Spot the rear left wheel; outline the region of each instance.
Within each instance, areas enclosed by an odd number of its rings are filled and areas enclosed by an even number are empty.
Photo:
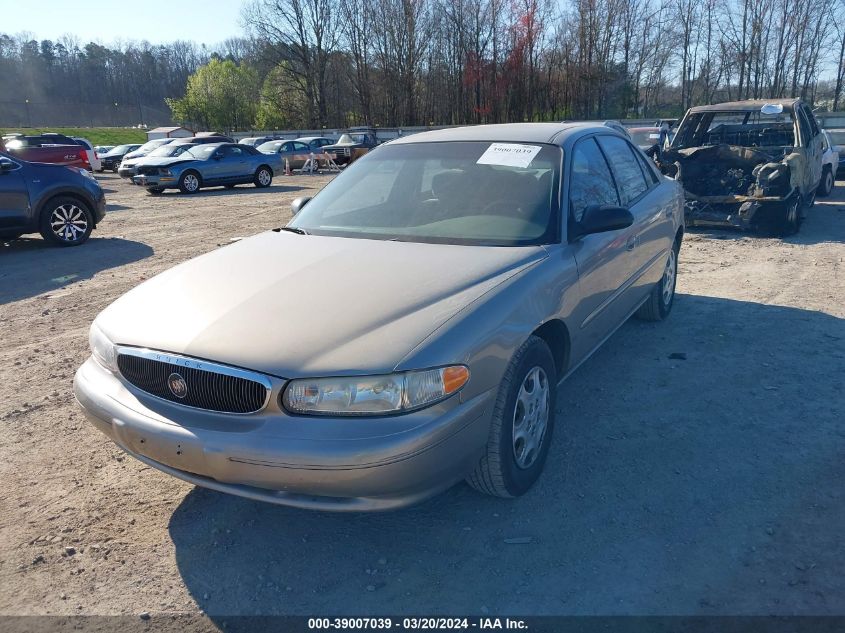
[[[544,340],[532,335],[515,353],[508,366],[499,388],[487,443],[483,455],[466,482],[478,491],[498,497],[509,498],[520,496],[529,490],[541,473],[547,457],[553,431],[557,381],[556,369],[551,352]]]

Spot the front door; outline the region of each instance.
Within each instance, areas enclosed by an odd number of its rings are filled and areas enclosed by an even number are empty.
[[[636,247],[636,229],[633,227],[584,236],[570,244],[578,267],[579,279],[579,301],[572,314],[580,331],[572,336],[572,360],[576,363],[604,340],[622,321],[631,309],[624,293],[634,268],[634,251]],[[579,141],[572,150],[569,192],[569,222],[575,231],[587,207],[593,205],[619,206],[621,202],[610,168],[594,137],[589,137]]]
[[[0,156],[0,230],[7,229],[25,228],[29,221],[29,195],[21,164],[5,157]]]

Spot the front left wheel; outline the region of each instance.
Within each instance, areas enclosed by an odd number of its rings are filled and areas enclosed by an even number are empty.
[[[192,194],[198,192],[201,186],[201,179],[199,174],[194,171],[186,171],[181,177],[179,183],[180,191],[184,194]]]
[[[557,375],[552,354],[547,344],[539,337],[531,336],[516,352],[508,365],[499,388],[487,444],[480,460],[467,480],[470,486],[483,493],[505,498],[517,497],[527,492],[539,477],[545,464],[552,437],[556,397]]]
[[[43,238],[50,243],[61,246],[77,246],[87,241],[94,227],[94,220],[93,215],[87,205],[75,198],[61,196],[51,199],[44,208],[41,215],[40,232]]]

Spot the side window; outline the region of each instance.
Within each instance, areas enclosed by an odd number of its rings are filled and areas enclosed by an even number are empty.
[[[309,152],[310,150],[309,146],[303,143],[299,142],[293,142],[293,147],[294,151],[299,152]]]
[[[577,222],[581,220],[587,206],[596,204],[619,205],[619,199],[611,172],[603,155],[593,138],[589,138],[578,142],[574,148],[571,161],[569,198],[570,202],[570,211],[572,219]]]
[[[649,187],[658,182],[658,179],[653,168],[651,167],[649,159],[641,152],[637,150],[633,151],[639,162]]]
[[[292,151],[293,149],[293,143],[291,142],[285,142],[281,147],[279,151],[285,152]]]
[[[810,141],[812,137],[811,129],[808,121],[806,115],[804,108],[799,107],[797,110],[797,115],[801,138],[801,143],[806,146]]]
[[[806,115],[811,131],[813,137],[817,136],[820,132],[819,128],[814,115],[812,111],[806,106],[804,106],[805,115]]]
[[[632,149],[624,139],[612,136],[599,136],[598,141],[612,168],[623,207],[627,206],[648,189],[644,174]]]

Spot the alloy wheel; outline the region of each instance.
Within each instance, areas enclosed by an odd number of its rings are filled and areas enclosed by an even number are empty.
[[[535,366],[527,372],[522,382],[516,401],[513,418],[513,450],[516,463],[519,468],[524,469],[530,468],[540,454],[549,419],[550,387],[547,376],[543,368],[539,366]]]
[[[676,253],[673,247],[670,251],[663,277],[662,296],[664,305],[668,306],[672,299],[675,289],[677,265]]]
[[[271,183],[272,177],[270,173],[265,169],[259,171],[258,177],[259,183],[263,186],[267,186]]]
[[[197,190],[199,186],[199,181],[197,177],[193,174],[188,174],[184,177],[183,182],[185,187],[188,191],[193,192]]]
[[[69,203],[57,206],[52,212],[50,218],[50,227],[55,236],[64,242],[75,242],[86,234],[88,227],[88,221],[85,213],[79,206]]]

